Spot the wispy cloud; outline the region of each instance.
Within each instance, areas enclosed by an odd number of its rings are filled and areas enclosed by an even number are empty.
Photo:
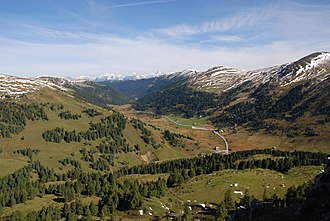
[[[50,39],[57,41],[55,40],[62,40],[70,42],[70,40],[81,42],[87,42],[91,43],[97,41],[104,41],[113,36],[106,34],[97,34],[89,32],[77,31],[76,32],[60,30],[48,28],[43,27],[34,25],[24,24],[23,27],[25,27],[28,31],[41,36],[44,37],[49,40]]]
[[[30,31],[35,33],[44,37],[57,38],[63,38],[67,39],[69,38],[73,39],[77,39],[81,37],[79,34],[67,31],[58,30],[46,28],[38,26],[26,24],[27,25],[23,25],[24,27]]]
[[[234,30],[243,27],[245,28],[253,26],[268,18],[268,11],[264,11],[257,13],[259,12],[240,13],[228,18],[204,22],[200,24],[194,25],[182,24],[171,27],[155,30],[161,33],[173,37],[178,38],[195,35],[200,34],[210,33],[223,32],[230,30]]]
[[[156,0],[152,1],[148,1],[134,2],[124,4],[108,5],[101,5],[99,4],[94,1],[90,1],[88,2],[91,10],[93,12],[108,10],[120,8],[131,7],[140,6],[151,5],[167,3],[181,1],[179,0]]]
[[[139,6],[155,4],[167,3],[172,2],[179,1],[177,0],[160,0],[156,1],[148,1],[138,2],[123,4],[114,5],[105,7],[103,8],[104,10],[118,8],[128,7]]]
[[[215,41],[232,42],[242,42],[247,40],[247,39],[239,35],[213,35],[215,36],[211,36],[211,40]]]

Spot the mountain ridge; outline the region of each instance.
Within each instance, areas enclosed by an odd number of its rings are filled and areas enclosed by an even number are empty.
[[[69,79],[58,77],[43,76],[32,78],[17,77],[6,75],[0,75],[0,94],[2,97],[7,95],[16,97],[44,87],[56,90],[60,90],[73,94],[78,91],[82,95],[84,90],[89,90],[89,93],[100,93],[99,98],[109,97],[112,99],[101,99],[105,102],[116,103],[126,103],[156,91],[164,89],[179,82],[193,89],[208,92],[220,94],[240,86],[244,84],[246,90],[253,90],[263,84],[269,83],[272,87],[276,87],[279,92],[284,91],[298,84],[309,83],[310,87],[321,88],[326,88],[330,73],[330,52],[315,52],[296,61],[276,66],[249,71],[221,66],[216,66],[203,71],[188,69],[172,73],[162,74],[160,71],[153,75],[145,76],[138,76],[134,74],[125,77],[121,76],[121,80],[114,80],[120,75],[105,75],[105,79],[111,78],[111,80],[101,80],[96,77],[93,80],[89,77],[73,79]]]

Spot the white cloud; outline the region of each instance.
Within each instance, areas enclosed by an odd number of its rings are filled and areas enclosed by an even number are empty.
[[[265,20],[270,16],[267,10],[259,12],[255,11],[244,13],[240,13],[228,18],[224,19],[220,19],[211,21],[207,21],[200,24],[195,25],[181,24],[171,27],[159,29],[155,30],[161,33],[172,37],[179,38],[195,35],[208,33],[223,32],[230,30],[234,30],[242,27],[246,28],[257,25],[259,23]]]
[[[61,76],[72,76],[87,75],[94,76],[106,73],[128,74],[134,72],[141,74],[146,74],[160,70],[163,71],[177,71],[189,68],[203,70],[215,66],[221,65],[245,69],[253,69],[285,63],[299,58],[317,50],[315,46],[307,47],[302,47],[300,42],[275,42],[271,44],[252,47],[248,47],[232,50],[225,47],[221,48],[205,49],[197,47],[180,46],[162,42],[155,39],[142,38],[138,39],[125,39],[110,37],[95,43],[73,44],[43,44],[17,41],[9,39],[0,38],[0,62],[1,72],[7,74],[17,74],[27,76],[33,76],[47,74],[51,74]],[[318,44],[318,50],[323,50],[330,47],[329,43]]]

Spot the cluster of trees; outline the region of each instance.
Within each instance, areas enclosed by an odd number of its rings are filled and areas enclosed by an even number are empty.
[[[111,142],[106,142],[100,143],[97,147],[100,152],[100,153],[105,154],[109,154],[113,155],[117,153],[122,152],[127,153],[133,151],[133,149],[126,143],[117,143],[113,142],[109,141]]]
[[[31,181],[29,175],[33,170],[33,166],[29,165],[19,170],[12,174],[6,176],[0,179],[0,203],[1,207],[10,206],[17,204],[26,202],[28,200],[32,199],[36,196],[42,196],[45,191],[45,186],[39,181]]]
[[[114,187],[110,188],[108,192],[103,196],[99,203],[101,211],[106,211],[107,215],[112,214],[116,209],[121,211],[135,209],[143,204],[143,197],[149,197],[149,198],[153,196],[158,197],[164,195],[166,187],[166,181],[163,179],[158,179],[157,181],[151,182],[140,183],[136,181],[132,181],[126,180],[121,183],[117,183]]]
[[[48,130],[42,133],[42,137],[45,141],[59,143],[63,140],[68,143],[73,142],[80,142],[82,139],[82,135],[81,133],[77,133],[75,130],[71,131],[67,131],[63,128],[55,127],[57,128],[51,129],[53,130]]]
[[[125,128],[127,119],[122,114],[115,112],[115,113],[105,118],[101,119],[101,122],[97,123],[90,123],[89,130],[85,131],[76,132],[75,130],[71,131],[68,131],[63,128],[57,128],[43,132],[42,136],[45,141],[59,143],[63,140],[68,143],[73,142],[80,142],[84,139],[85,140],[95,140],[101,138],[106,138],[112,141],[117,145],[121,146],[126,144],[126,140],[123,137],[122,133]]]
[[[132,118],[130,122],[134,128],[140,130],[143,135],[150,136],[152,135],[151,131],[149,130],[145,127],[145,123],[138,119],[134,118]]]
[[[23,154],[21,155],[26,156],[30,158],[31,159],[34,153],[36,155],[41,151],[38,149],[24,148],[26,149],[21,149],[14,151],[14,153]]]
[[[278,118],[283,118],[285,113],[292,110],[293,107],[299,103],[303,98],[307,95],[303,93],[303,85],[298,85],[290,89],[288,93],[278,99],[272,107],[270,115],[272,115]]]
[[[143,97],[138,99],[133,105],[134,108],[138,110],[143,110],[153,109],[156,114],[167,114],[172,113],[176,114],[181,115],[186,118],[189,118],[195,116],[207,116],[212,114],[216,110],[218,111],[229,104],[236,99],[235,97],[246,85],[250,83],[248,81],[236,88],[233,88],[219,95],[220,94],[211,93],[195,90],[190,87],[179,82],[162,90],[151,93]]]
[[[138,110],[142,110],[153,109],[156,114],[166,114],[173,113],[177,114],[182,115],[187,118],[195,116],[203,115],[203,116],[207,115],[207,110],[214,107],[218,106],[218,97],[216,94],[199,91],[194,90],[186,86],[179,85],[179,86],[170,87],[165,90],[155,92],[147,95],[139,99],[134,103],[133,107]]]
[[[239,125],[246,126],[255,130],[265,129],[269,131],[280,128],[275,125],[265,123],[265,119],[284,119],[289,121],[293,121],[304,114],[308,109],[312,101],[310,98],[301,103],[308,95],[308,91],[304,91],[304,85],[298,85],[289,90],[287,93],[275,100],[270,95],[270,86],[268,82],[259,86],[254,92],[250,94],[250,98],[254,101],[243,101],[224,109],[222,113],[216,116],[211,119],[213,123],[218,125],[221,127]]]
[[[83,160],[87,162],[93,162],[93,155],[97,152],[94,150],[87,150],[86,148],[82,148],[79,152],[83,155],[82,160]]]
[[[90,117],[94,117],[100,115],[102,115],[102,113],[98,111],[93,108],[86,108],[88,109],[84,109],[82,112],[86,114]]]
[[[146,128],[146,127],[145,123],[138,119],[132,118],[130,122],[131,122],[132,126],[136,129],[140,130],[142,135],[141,137],[146,144],[153,144],[151,145],[157,148],[156,142],[155,141],[150,130]]]
[[[137,129],[141,131],[141,138],[146,144],[150,144],[154,147],[153,148],[157,149],[162,146],[161,145],[157,143],[153,137],[152,136],[152,132],[148,129],[146,128],[146,124],[140,120],[138,119],[132,118],[130,122],[131,122],[134,128]],[[138,150],[141,148],[137,145],[136,147],[135,145],[135,149]],[[155,130],[155,127],[149,124],[149,126],[153,127]]]
[[[64,158],[66,159],[59,160],[59,163],[63,165],[63,166],[70,165],[71,165],[77,168],[81,168],[81,165],[79,161],[69,158]]]
[[[110,168],[110,166],[114,166],[114,155],[112,154],[101,154],[95,150],[87,150],[84,148],[80,150],[80,153],[83,155],[82,160],[89,162],[89,166],[93,169],[102,171],[111,169]]]
[[[297,186],[298,187],[293,186],[289,188],[288,189],[284,199],[285,202],[287,207],[291,206],[300,205],[306,200],[312,190],[313,186],[313,183],[311,182],[306,182],[301,185]]]
[[[171,132],[167,129],[165,129],[163,133],[163,135],[164,139],[168,141],[170,145],[175,146],[173,147],[183,146],[184,146],[184,145],[180,139],[183,138],[193,140],[193,138],[189,136],[187,136],[180,134]]]
[[[195,176],[196,175],[194,170],[189,170],[189,171],[186,169],[182,169],[184,170],[176,170],[170,174],[169,178],[167,180],[167,186],[169,187],[173,187],[179,185],[185,181]]]
[[[98,160],[95,161],[90,164],[91,168],[97,170],[104,171],[108,171],[110,170],[110,166],[114,166],[114,156],[112,155],[101,155]]]
[[[65,112],[60,112],[58,116],[62,119],[69,120],[67,119],[71,119],[78,120],[80,117],[81,119],[81,114],[76,113],[76,114],[70,112],[72,111],[63,111]]]
[[[64,107],[64,105],[60,103],[56,104],[57,103],[49,103],[49,102],[43,105],[47,107],[51,110],[54,111],[58,111],[63,109]]]
[[[170,79],[166,77],[155,77],[151,78],[134,80],[116,81],[112,81],[102,82],[105,84],[132,98],[138,98],[142,97],[147,94],[157,91],[169,86],[170,84],[175,82],[178,79]]]
[[[46,113],[43,105],[34,103],[30,104],[21,104],[13,102],[0,101],[0,136],[9,138],[13,134],[17,134],[23,131],[27,120],[35,121],[38,120],[43,120],[47,121],[48,117]]]

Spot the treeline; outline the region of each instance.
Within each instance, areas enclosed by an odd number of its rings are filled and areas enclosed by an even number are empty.
[[[14,102],[10,102],[0,101],[0,136],[8,138],[13,134],[17,134],[23,131],[27,120],[35,121],[40,120],[48,121],[48,117],[46,113],[43,105],[34,103],[30,104],[19,104]]]
[[[224,169],[246,169],[261,168],[274,170],[280,172],[286,172],[290,169],[296,166],[315,165],[322,165],[325,161],[328,154],[297,151],[290,152],[286,151],[281,151],[269,149],[259,149],[257,150],[250,150],[231,153],[230,155],[214,154],[192,158],[181,159],[159,163],[154,163],[146,165],[135,166],[130,168],[122,169],[121,172],[125,174],[146,174],[169,173],[176,170],[191,170],[194,175],[207,174]],[[252,156],[257,154],[264,154],[276,157],[275,159],[270,158],[264,159],[248,159]]]
[[[76,114],[70,112],[72,111],[63,111],[65,112],[60,112],[58,116],[62,119],[69,120],[67,119],[72,119],[77,120],[81,118],[81,114],[76,113]]]

